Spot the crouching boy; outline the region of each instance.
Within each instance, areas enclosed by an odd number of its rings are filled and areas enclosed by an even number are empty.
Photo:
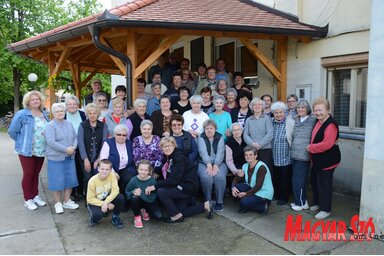
[[[121,229],[124,226],[119,216],[125,201],[124,195],[119,193],[119,189],[117,180],[115,176],[112,172],[112,164],[109,160],[105,159],[99,162],[98,171],[100,172],[94,176],[90,179],[88,183],[87,196],[87,207],[90,214],[90,225],[94,226],[106,215],[109,210],[113,210],[112,220],[112,224],[117,228]]]

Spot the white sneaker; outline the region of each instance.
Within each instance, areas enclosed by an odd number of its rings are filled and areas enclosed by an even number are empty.
[[[38,207],[34,202],[32,199],[28,199],[30,200],[24,202],[24,206],[29,210],[36,210]]]
[[[321,211],[315,215],[315,219],[320,220],[327,218],[329,215],[330,217],[330,212]]]
[[[36,205],[40,207],[45,206],[46,204],[46,202],[42,200],[42,198],[38,195],[36,195],[33,200]]]
[[[54,205],[56,214],[62,214],[64,212],[63,205],[61,202],[58,202]]]
[[[293,204],[293,206],[291,203],[291,208],[296,211],[306,210],[309,209],[309,204],[308,206],[307,200],[305,204],[306,205],[301,206]]]
[[[63,203],[63,208],[68,209],[78,209],[79,207],[79,205],[75,203],[75,202],[70,199],[68,201]]]
[[[319,209],[319,205],[314,205],[309,208],[311,212],[312,211],[318,211]]]

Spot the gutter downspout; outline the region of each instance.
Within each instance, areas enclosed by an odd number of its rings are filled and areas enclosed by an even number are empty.
[[[99,26],[96,22],[95,24],[89,25],[88,28],[92,36],[92,39],[95,46],[102,51],[107,53],[122,60],[126,65],[126,83],[127,93],[126,100],[128,109],[132,104],[132,64],[130,58],[124,54],[110,47],[108,47],[104,45],[100,42],[100,31],[101,27],[106,27],[104,26]]]

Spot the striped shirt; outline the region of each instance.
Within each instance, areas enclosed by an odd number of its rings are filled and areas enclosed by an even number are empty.
[[[274,132],[274,136],[272,142],[272,148],[274,164],[276,166],[286,166],[290,164],[291,164],[290,159],[290,152],[286,131],[286,119],[283,120],[279,122],[274,119],[273,122]]]

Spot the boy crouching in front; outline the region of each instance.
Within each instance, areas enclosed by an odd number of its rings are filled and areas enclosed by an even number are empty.
[[[88,184],[87,195],[87,207],[90,214],[90,226],[94,226],[106,215],[109,210],[113,210],[112,223],[116,228],[120,229],[124,226],[119,216],[125,201],[124,195],[119,193],[119,189],[117,180],[115,176],[112,172],[112,164],[109,160],[105,159],[99,162],[98,170],[99,172],[89,180]]]

